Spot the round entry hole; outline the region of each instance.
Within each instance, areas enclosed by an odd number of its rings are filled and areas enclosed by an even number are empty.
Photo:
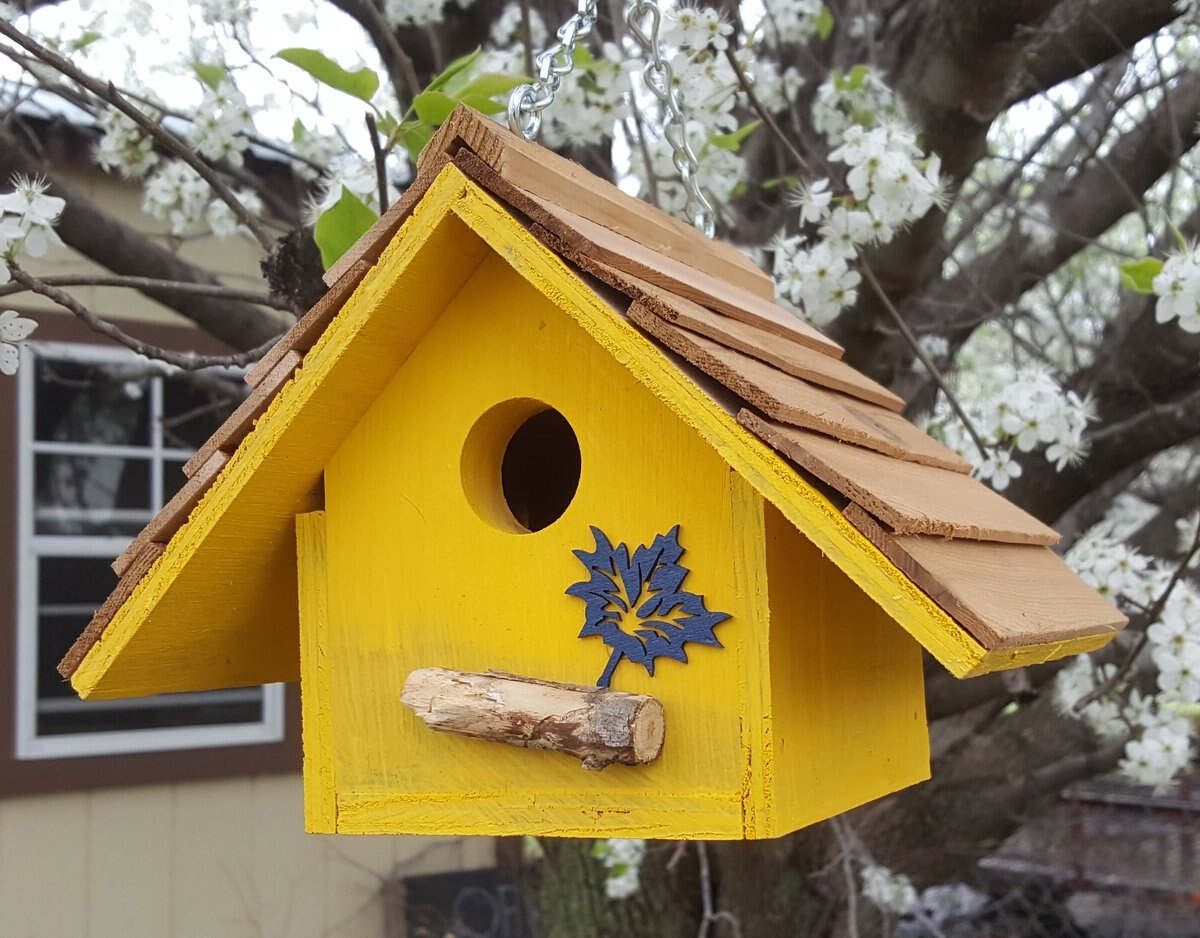
[[[463,475],[464,489],[472,505],[484,520],[513,533],[529,533],[544,529],[563,515],[573,500],[580,479],[581,461],[578,440],[570,424],[560,412],[539,401],[520,399],[497,405],[483,415],[469,434],[463,454]]]

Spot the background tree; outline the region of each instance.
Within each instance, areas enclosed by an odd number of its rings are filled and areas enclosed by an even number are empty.
[[[1192,240],[1200,235],[1195,149],[1200,102],[1196,0],[772,0],[768,4],[725,2],[669,9],[662,38],[694,119],[688,130],[724,236],[743,246],[776,274],[781,297],[847,347],[846,359],[906,397],[910,412],[974,460],[981,476],[1062,533],[1070,562],[1133,614],[1133,628],[1101,658],[958,683],[933,667],[928,674],[934,780],[824,825],[769,843],[633,847],[545,841],[539,910],[546,935],[838,934],[869,913],[849,896],[860,886],[884,909],[908,905],[913,893],[889,868],[922,885],[956,879],[1070,781],[1118,768],[1136,780],[1164,786],[1190,763],[1189,707],[1200,698],[1200,603],[1193,588],[1200,504],[1200,266]],[[249,357],[281,330],[279,310],[300,311],[319,293],[321,261],[304,223],[314,221],[326,262],[410,178],[412,157],[456,98],[495,111],[570,9],[565,3],[488,0],[334,0],[282,16],[295,41],[278,41],[280,13],[222,0],[199,0],[189,6],[190,43],[174,61],[153,64],[180,91],[167,96],[129,49],[153,31],[156,11],[143,0],[93,7],[29,0],[6,8],[0,48],[13,78],[0,96],[0,176],[44,177],[49,189],[23,182],[0,202],[0,252],[16,264],[0,296],[33,288],[86,318],[90,312],[35,274],[40,240],[56,237],[129,283]],[[637,179],[642,195],[676,213],[685,208],[654,100],[638,87],[640,48],[628,40],[620,4],[609,1],[548,118],[542,140],[612,178]],[[64,101],[95,122],[96,161],[144,185],[144,205],[183,239],[200,229],[249,239],[263,250],[269,297],[243,296],[72,192],[22,122],[29,96]],[[12,317],[0,322],[10,347],[29,330]],[[313,50],[274,57],[283,45]]]

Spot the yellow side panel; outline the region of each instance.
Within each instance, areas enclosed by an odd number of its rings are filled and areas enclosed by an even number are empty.
[[[335,833],[337,824],[336,797],[332,751],[332,729],[329,709],[330,691],[327,625],[328,615],[328,597],[326,569],[325,513],[318,511],[298,516],[296,520],[297,567],[299,598],[302,732],[305,828],[309,833]]]
[[[857,586],[770,504],[766,510],[768,577],[771,617],[772,771],[774,784],[775,827],[769,836],[778,836],[929,778],[929,750],[924,703],[921,651],[917,642],[900,628]]]
[[[743,594],[744,571],[738,569],[747,510],[762,503],[755,495],[734,501],[731,486],[746,487],[721,458],[590,336],[495,254],[486,259],[332,459],[326,473],[332,706],[339,831],[733,838],[742,836],[746,773],[742,732],[759,732],[745,721],[744,701],[757,690],[755,616],[763,609]],[[620,662],[612,687],[659,697],[667,711],[664,754],[652,765],[588,772],[569,756],[434,733],[398,702],[403,682],[412,669],[434,666],[476,671],[493,669],[592,685],[605,669],[610,649],[597,637],[579,638],[586,605],[564,591],[588,575],[572,550],[593,548],[592,524],[632,550],[680,524],[687,589],[704,595],[709,608],[733,615],[715,629],[725,648],[688,644],[688,664],[660,657],[653,679],[638,663]],[[518,399],[540,400],[563,414],[578,437],[582,466],[578,489],[564,515],[537,533],[517,533],[484,519],[464,488],[463,449],[475,422],[498,403]],[[477,474],[487,459],[476,453],[467,470]]]

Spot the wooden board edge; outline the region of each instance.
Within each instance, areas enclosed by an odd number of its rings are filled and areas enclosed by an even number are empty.
[[[127,566],[117,585],[91,619],[85,629],[72,645],[58,665],[57,670],[64,679],[70,680],[88,652],[99,640],[109,622],[166,549],[162,544],[152,542],[145,545]]]
[[[302,354],[293,348],[287,351],[276,363],[269,374],[261,381],[203,445],[192,456],[183,467],[183,473],[191,479],[214,453],[219,451],[232,452],[252,429],[254,423],[262,414],[278,391],[293,375],[302,362]]]
[[[992,530],[987,533],[977,526],[968,526],[946,521],[916,523],[908,516],[900,514],[889,504],[853,480],[845,477],[822,458],[812,453],[783,434],[767,419],[747,407],[738,412],[738,422],[802,470],[808,472],[855,503],[873,517],[889,525],[893,532],[900,535],[915,534],[938,537],[988,542],[1043,546],[1051,546],[1060,540],[1059,534],[1048,527],[1043,535],[1032,531]],[[940,467],[917,463],[909,463],[931,472],[945,472],[957,477],[958,473]]]
[[[203,495],[213,483],[228,461],[229,454],[219,449],[210,454],[204,463],[142,530],[125,550],[110,564],[118,576],[123,576],[138,556],[151,543],[165,544],[184,523]]]
[[[785,356],[773,353],[764,347],[757,347],[740,339],[730,331],[715,327],[688,314],[686,307],[671,305],[675,303],[702,306],[693,300],[678,296],[660,288],[649,289],[650,284],[639,284],[639,298],[643,300],[649,310],[670,324],[694,332],[733,350],[758,360],[792,376],[876,405],[899,414],[906,406],[904,400],[882,385],[862,374],[860,383],[840,379],[835,375],[802,368],[789,361]],[[767,332],[760,327],[737,320],[724,314],[701,307],[706,312],[762,334],[766,338],[787,344],[810,354],[814,354],[813,348]],[[851,370],[851,366],[822,353],[814,353]]]
[[[305,830],[310,833],[337,833],[337,804],[332,717],[328,709],[331,703],[328,651],[328,597],[326,553],[325,511],[316,511],[296,516],[296,532],[299,603],[303,775]]]
[[[341,307],[349,298],[373,265],[370,261],[363,259],[355,262],[264,356],[254,366],[245,376],[244,381],[252,387],[258,387],[290,350],[305,352],[313,345]]]
[[[454,122],[458,139],[443,151],[454,157],[460,146],[471,150],[499,176],[537,198],[556,205],[569,206],[591,198],[603,204],[593,221],[658,252],[663,238],[670,244],[664,252],[681,262],[696,255],[705,256],[747,291],[773,302],[775,298],[774,279],[732,244],[702,236],[692,225],[625,191],[574,161],[537,144],[522,140],[500,125],[460,104],[447,122]],[[624,215],[632,222],[625,232],[611,226],[612,218]],[[423,165],[432,144],[421,154]]]
[[[1040,656],[1056,649],[1062,649],[1055,657],[1075,653],[1070,649],[1100,647],[1093,643],[1099,638],[1101,647],[1116,636],[1121,629],[1115,626],[1081,634],[1053,636],[1047,641],[1031,642],[1021,641],[1019,637],[1000,635],[991,630],[958,596],[912,557],[886,528],[860,506],[852,503],[845,510],[845,516],[911,580],[928,595],[981,644],[992,661],[991,670],[1001,668],[1000,661],[1026,659],[1025,649],[1039,649],[1031,653],[1034,660],[1052,660]],[[1019,549],[1048,550],[1044,545],[1010,545]]]

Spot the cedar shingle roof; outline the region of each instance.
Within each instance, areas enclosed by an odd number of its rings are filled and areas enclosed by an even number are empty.
[[[421,157],[417,178],[399,202],[325,275],[329,291],[246,376],[252,394],[184,467],[190,480],[112,565],[122,580],[59,666],[62,675],[70,677],[238,447],[408,218],[441,170],[449,163],[524,219],[531,234],[591,280],[597,289],[616,291],[623,314],[746,429],[780,454],[795,472],[823,485],[851,523],[990,653],[1037,646],[1046,660],[1081,648],[1062,644],[1090,636],[1096,648],[1125,624],[1125,617],[1079,579],[1050,549],[1059,535],[973,478],[964,460],[899,415],[904,401],[841,361],[842,348],[776,304],[772,280],[737,250],[703,235],[561,157],[516,137],[473,112],[460,108],[437,133]]]

